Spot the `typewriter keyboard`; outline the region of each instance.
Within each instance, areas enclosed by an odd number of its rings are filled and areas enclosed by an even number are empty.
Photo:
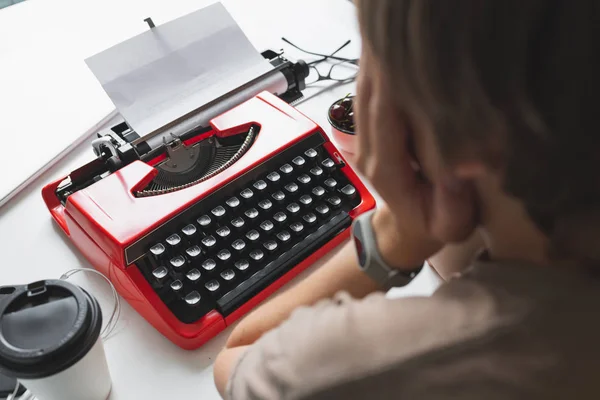
[[[324,140],[320,134],[315,134],[273,157],[254,169],[214,192],[137,243],[126,256],[137,257],[135,262],[158,295],[179,320],[185,323],[196,321],[210,311],[216,309],[225,317],[351,225],[349,211],[358,206],[361,201],[357,190],[340,170],[342,166],[322,146]]]

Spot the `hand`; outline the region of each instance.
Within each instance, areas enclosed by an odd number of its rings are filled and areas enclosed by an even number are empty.
[[[367,177],[389,206],[391,213],[384,218],[380,217],[374,222],[375,228],[397,236],[391,240],[385,235],[378,235],[383,242],[378,244],[383,250],[391,265],[417,265],[439,251],[445,244],[465,240],[475,229],[475,201],[470,184],[457,178],[443,163],[437,145],[426,118],[419,118],[419,113],[414,110],[398,110],[396,98],[391,87],[391,82],[369,49],[368,43],[364,43],[355,109],[359,143],[357,165],[359,170]],[[390,225],[394,225],[396,229],[390,229]]]

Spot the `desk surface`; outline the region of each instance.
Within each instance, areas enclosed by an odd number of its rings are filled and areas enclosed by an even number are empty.
[[[170,343],[141,318],[128,304],[123,303],[122,315],[115,334],[105,345],[113,382],[111,400],[200,398],[206,400],[219,398],[213,383],[212,364],[230,332],[230,328],[197,351],[184,351]],[[88,139],[56,165],[34,181],[0,210],[0,249],[4,254],[0,285],[25,283],[37,280],[58,278],[67,270],[90,266],[52,222],[39,194],[46,183],[66,174],[94,158]],[[286,0],[233,0],[223,2],[258,49],[273,47],[289,49],[279,40],[282,35],[312,51],[330,52],[348,39],[355,41],[346,54],[357,56],[359,44],[353,8],[346,0],[305,0],[299,10],[299,3]],[[88,43],[80,53],[91,53],[132,36],[145,28],[140,23],[146,16],[151,16],[157,24],[199,8],[214,1],[183,1],[173,2],[141,0],[108,0],[82,3],[78,0],[56,0],[52,2],[30,0],[17,6],[37,7],[53,13],[62,22],[61,33],[64,37],[78,36],[77,44]],[[102,87],[93,85],[75,104],[69,95],[55,92],[52,84],[38,86],[40,96],[55,99],[46,106],[60,112],[63,102],[70,104],[72,114],[103,97]],[[329,104],[355,89],[350,84],[322,94],[297,107],[327,130],[326,111]],[[70,279],[87,288],[98,297],[106,314],[112,308],[110,291],[105,282],[96,277],[79,274]],[[13,36],[11,40],[22,40],[31,52],[41,51],[40,47],[48,42],[47,38],[38,42],[30,36],[21,38]],[[321,264],[321,261],[290,284],[297,282]],[[27,13],[13,12],[14,17],[23,19],[23,25]],[[77,18],[63,19],[66,12],[77,13]],[[430,286],[431,277],[424,277],[424,287]],[[64,51],[60,43],[55,42],[59,53]],[[0,94],[5,100],[12,94],[4,92]],[[99,35],[96,31],[102,24],[103,34]],[[63,85],[78,85],[78,80]],[[40,3],[52,4],[53,9]],[[14,79],[26,79],[23,75]]]

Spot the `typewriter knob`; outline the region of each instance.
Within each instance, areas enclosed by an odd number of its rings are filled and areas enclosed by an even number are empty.
[[[107,161],[107,165],[110,171],[113,172],[117,171],[118,170],[122,167],[122,163],[118,156],[111,156]]]

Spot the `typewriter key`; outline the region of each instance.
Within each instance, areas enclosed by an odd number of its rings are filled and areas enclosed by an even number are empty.
[[[264,253],[260,250],[254,250],[250,253],[250,257],[255,261],[260,261],[264,257]]]
[[[232,248],[237,251],[241,251],[246,247],[246,243],[242,240],[240,238],[232,243]]]
[[[162,266],[153,270],[152,274],[156,279],[160,281],[165,278],[168,274],[168,269],[163,266]]]
[[[195,282],[199,280],[201,276],[201,274],[199,270],[197,269],[191,269],[186,275],[186,276],[191,282]]]
[[[253,186],[254,186],[255,190],[256,189],[260,192],[264,191],[267,187],[267,183],[263,180],[258,180],[260,181],[255,182]]]
[[[187,249],[186,252],[189,257],[194,258],[198,257],[202,252],[200,247],[197,245]]]
[[[272,198],[279,204],[284,201],[286,196],[285,195],[282,191],[278,191],[272,194]]]
[[[216,266],[216,262],[212,259],[208,259],[203,262],[202,267],[204,269],[207,271],[209,271],[213,270]]]
[[[284,243],[288,242],[291,238],[291,237],[290,233],[286,231],[283,231],[279,233],[278,232],[277,237],[280,241]]]
[[[273,217],[273,218],[276,222],[281,223],[285,222],[287,220],[287,216],[285,213],[281,212],[277,212]]]
[[[207,215],[204,215],[197,219],[198,224],[202,227],[204,228],[209,227],[212,221],[211,218]]]
[[[330,203],[329,204],[335,207],[337,207],[341,205],[341,199],[337,196],[333,196],[326,200]]]
[[[211,212],[214,216],[218,218],[222,218],[225,215],[226,211],[224,207],[220,206],[214,208]]]
[[[229,207],[233,209],[237,208],[240,204],[240,200],[237,197],[233,197],[226,201],[226,203]]]
[[[304,153],[308,158],[313,159],[317,157],[318,156],[318,152],[314,149],[310,149],[306,151]]]
[[[357,192],[354,186],[350,185],[346,185],[341,189],[341,193],[351,200],[354,200],[357,196]]]
[[[311,204],[312,204],[313,200],[311,196],[307,195],[303,195],[299,200],[301,204],[305,205],[303,206],[307,206]]]
[[[244,189],[240,194],[241,197],[246,200],[250,200],[254,195],[253,191],[249,189]]]
[[[276,242],[272,240],[265,242],[264,245],[263,245],[267,251],[272,252],[276,250],[278,246],[277,242]]]
[[[197,231],[196,227],[192,224],[189,224],[182,229],[182,234],[183,232],[184,236],[188,237],[188,238],[194,235]]]
[[[193,291],[186,295],[185,300],[187,304],[191,305],[195,305],[199,303],[201,299],[201,298],[200,294],[196,291]]]
[[[207,282],[205,286],[207,290],[211,291],[209,292],[214,292],[218,290],[220,286],[219,282],[217,280],[213,280],[208,282]]]
[[[222,261],[226,261],[230,259],[231,257],[231,253],[229,250],[225,249],[222,250],[217,253],[217,257]]]
[[[180,244],[181,242],[181,237],[177,234],[173,234],[166,239],[166,241],[170,246],[174,247]]]
[[[324,188],[320,186],[316,186],[318,187],[313,188],[312,192],[317,198],[321,198],[325,193],[326,192]]]
[[[252,219],[252,220],[258,217],[259,213],[255,208],[253,208],[246,211],[245,214],[248,218]]]
[[[312,225],[316,223],[317,219],[316,215],[314,213],[310,213],[303,216],[303,220],[309,225]]]
[[[176,280],[172,282],[170,286],[172,290],[176,292],[181,290],[183,288],[183,284],[180,280]]]
[[[332,172],[334,169],[335,171],[335,165],[334,161],[329,158],[326,158],[321,164],[327,171]]]
[[[166,250],[163,244],[159,243],[151,247],[150,250],[153,255],[157,257],[163,254],[165,251]]]
[[[249,268],[249,263],[247,260],[243,259],[235,262],[235,266],[238,270],[243,271]]]
[[[271,172],[267,177],[268,180],[272,183],[277,183],[279,182],[281,178],[280,174],[276,172]]]
[[[324,172],[323,169],[317,166],[311,169],[310,172],[313,176],[318,177],[322,176]]]
[[[245,221],[240,217],[237,218],[231,221],[231,223],[233,227],[238,229],[242,228],[245,224]]]
[[[283,174],[288,175],[292,173],[293,171],[293,167],[289,164],[284,164],[280,169],[280,170]]]
[[[260,233],[259,232],[255,230],[250,230],[246,235],[247,238],[251,241],[255,241],[259,239],[260,235]]]
[[[221,273],[220,275],[225,281],[229,281],[235,278],[235,273],[233,270],[229,269]]]
[[[300,210],[300,206],[296,203],[292,203],[287,206],[287,210],[292,214],[297,214]]]
[[[319,215],[324,216],[328,215],[330,211],[329,207],[325,204],[321,204],[317,206],[315,210]]]
[[[264,210],[269,210],[272,206],[273,205],[271,201],[267,199],[260,201],[258,205],[260,205],[258,206]]]
[[[207,236],[203,238],[201,242],[205,247],[209,248],[213,247],[216,243],[216,239],[212,236]]]
[[[270,220],[266,220],[260,224],[260,227],[263,231],[268,232],[269,232],[274,228],[274,224]]]
[[[335,179],[331,178],[325,180],[324,184],[326,184],[324,185],[330,189],[334,189],[337,185],[337,181]]]
[[[295,183],[293,182],[285,186],[285,190],[292,194],[296,193],[299,189],[298,185]]]
[[[297,166],[300,167],[304,166],[306,162],[304,158],[300,156],[299,156],[295,158],[291,161]]]
[[[304,228],[303,224],[299,222],[295,222],[290,225],[290,228],[293,232],[297,234],[301,233],[304,229]]]
[[[186,259],[182,256],[178,256],[170,260],[170,264],[174,267],[176,268],[180,268],[186,263]]]
[[[224,238],[230,235],[231,231],[229,227],[225,226],[222,227],[217,229],[216,232],[220,237]]]
[[[297,179],[301,184],[306,185],[310,183],[311,181],[311,177],[305,174],[301,174]]]

